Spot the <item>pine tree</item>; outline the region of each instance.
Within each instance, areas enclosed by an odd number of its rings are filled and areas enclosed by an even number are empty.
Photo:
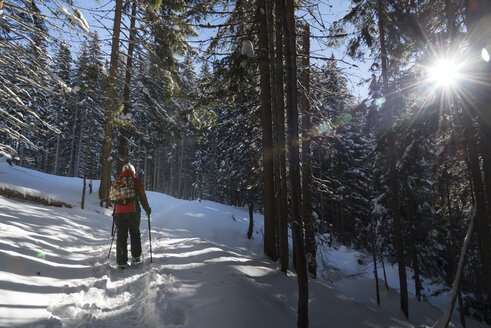
[[[56,175],[59,171],[62,172],[59,167],[63,166],[63,145],[61,141],[65,139],[67,130],[71,115],[69,106],[70,94],[65,92],[61,87],[57,87],[58,95],[50,97],[50,112],[54,113],[54,121],[56,121],[56,126],[60,131],[60,133],[56,134],[56,146],[54,163],[52,173]],[[54,61],[52,71],[68,86],[72,86],[73,82],[73,72],[72,67],[73,61],[70,50],[67,43],[61,42]]]
[[[28,2],[15,0],[8,3],[2,2],[2,10],[13,19],[0,19],[0,40],[2,44],[0,63],[0,91],[2,107],[7,109],[1,112],[2,120],[0,143],[0,152],[8,157],[15,156],[21,164],[31,163],[39,168],[46,168],[49,161],[48,154],[48,149],[43,148],[42,138],[52,136],[61,132],[47,121],[50,116],[47,110],[48,100],[52,94],[63,96],[58,93],[61,89],[68,91],[67,85],[51,71],[51,64],[47,51],[47,42],[54,40],[47,28],[48,24],[52,28],[57,29],[56,25],[45,16],[41,14],[36,2]]]

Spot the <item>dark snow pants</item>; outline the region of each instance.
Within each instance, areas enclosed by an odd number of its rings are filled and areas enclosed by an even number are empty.
[[[131,255],[135,258],[141,256],[142,251],[141,242],[141,238],[139,226],[140,226],[140,217],[139,213],[135,212],[128,213],[116,213],[114,217],[117,230],[117,257],[116,257],[118,265],[123,265],[127,263],[128,259],[128,251],[127,247],[128,231],[130,236],[131,242]]]

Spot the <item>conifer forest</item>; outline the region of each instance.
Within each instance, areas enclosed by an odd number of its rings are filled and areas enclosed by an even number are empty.
[[[0,156],[15,164],[51,174],[84,179],[80,194],[82,209],[86,193],[97,193],[104,207],[110,184],[126,163],[132,163],[146,190],[160,192],[182,199],[204,199],[241,207],[264,214],[264,252],[284,272],[294,266],[298,281],[298,327],[308,327],[309,280],[321,275],[325,264],[316,262],[318,245],[338,243],[373,254],[373,260],[399,264],[400,307],[406,317],[412,316],[408,301],[408,281],[414,281],[416,299],[423,301],[428,294],[422,278],[444,285],[439,292],[451,290],[465,326],[464,314],[491,325],[491,0],[121,0],[107,1],[77,0],[0,0]],[[92,180],[100,180],[100,189],[92,188]],[[250,236],[255,223],[250,219]]]

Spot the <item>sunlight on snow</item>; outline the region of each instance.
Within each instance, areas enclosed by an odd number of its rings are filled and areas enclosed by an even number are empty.
[[[249,266],[237,265],[233,267],[243,273],[249,276],[254,277],[260,277],[265,276],[275,271],[273,269],[262,266]]]
[[[180,258],[184,258],[201,255],[213,252],[222,252],[222,249],[221,249],[214,247],[208,247],[210,248],[206,248],[194,251],[186,252],[182,252],[173,254],[169,254],[166,256],[171,257]]]
[[[196,217],[200,218],[205,216],[205,214],[201,213],[196,213],[188,212],[183,213],[188,216],[195,217]]]
[[[206,260],[205,259],[205,263],[211,263],[230,262],[249,262],[250,260],[251,259],[240,257],[233,257],[221,256],[223,257],[218,257]]]

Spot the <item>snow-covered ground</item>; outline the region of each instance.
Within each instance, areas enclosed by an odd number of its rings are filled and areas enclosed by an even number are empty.
[[[84,211],[80,207],[82,184],[80,179],[53,176],[19,167],[12,167],[0,159],[0,186],[44,198],[72,204],[74,208],[59,208],[0,196],[0,327],[194,327],[198,328],[243,327],[296,327],[297,283],[294,273],[283,274],[275,263],[263,256],[262,238],[263,216],[255,213],[255,232],[252,240],[247,240],[248,211],[207,201],[184,201],[159,193],[147,192],[152,211],[151,225],[153,263],[150,263],[148,222],[145,216],[141,222],[143,248],[146,256],[141,266],[121,271],[115,270],[115,250],[107,259],[111,240],[111,210],[99,207],[96,193],[88,195]],[[310,280],[310,327],[430,327],[443,311],[425,302],[409,301],[410,321],[406,320],[398,308],[399,296],[395,290],[386,291],[382,288],[382,307],[376,306],[374,282],[370,264],[359,264],[357,260],[365,255],[342,246],[323,251],[329,270],[326,282]],[[388,265],[390,287],[397,287],[396,268]],[[468,320],[468,327],[486,327],[476,322]],[[94,192],[99,187],[94,180]]]

